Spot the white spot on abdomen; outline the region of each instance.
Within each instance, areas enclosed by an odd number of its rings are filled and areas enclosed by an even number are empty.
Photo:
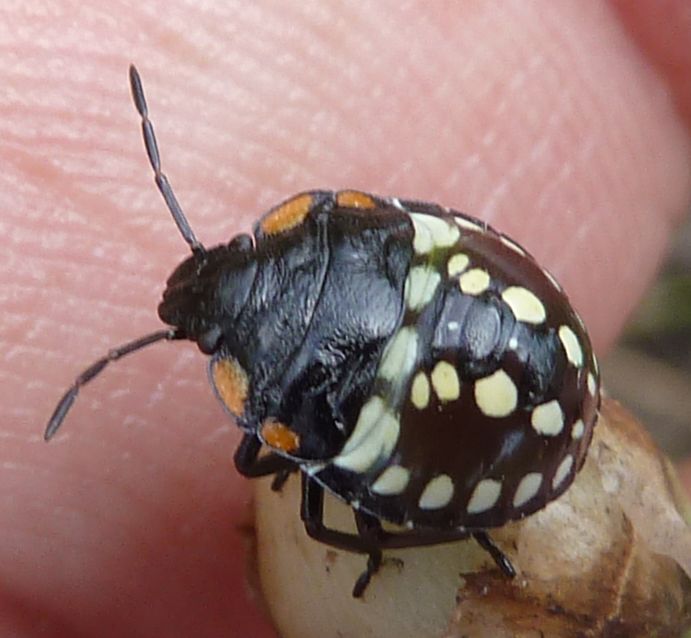
[[[378,376],[387,380],[392,381],[407,379],[416,363],[418,342],[418,336],[416,331],[413,327],[405,326],[400,329],[394,336],[387,346],[382,356],[382,360],[378,372]]]
[[[432,298],[439,284],[441,277],[437,271],[427,266],[417,266],[410,271],[405,284],[405,299],[409,309],[417,311],[423,308]]]
[[[430,252],[435,248],[446,248],[451,246],[457,241],[460,236],[458,228],[452,225],[442,218],[421,213],[409,213],[413,223],[415,232],[413,243],[413,248],[417,254],[425,254]]]
[[[579,439],[583,436],[585,428],[583,420],[579,419],[572,425],[571,435],[573,439]]]
[[[480,513],[491,509],[498,501],[501,491],[501,482],[493,479],[482,479],[476,486],[472,494],[469,502],[467,506],[467,512],[470,514]]]
[[[570,327],[566,325],[562,325],[559,329],[558,333],[568,359],[574,367],[580,367],[583,363],[583,351],[576,335]]]
[[[486,270],[478,268],[474,268],[462,274],[459,279],[459,285],[460,289],[464,294],[473,295],[478,295],[485,291],[489,287],[490,281],[490,277]]]
[[[536,496],[542,483],[543,478],[541,473],[533,472],[525,475],[521,480],[514,495],[513,502],[513,506],[518,508],[525,504]]]
[[[334,460],[335,465],[359,473],[366,472],[376,461],[389,458],[398,440],[400,429],[399,417],[389,410],[381,397],[374,396],[361,409],[355,429],[346,442],[341,452]]]
[[[553,478],[552,482],[552,486],[554,490],[558,489],[570,472],[572,468],[573,464],[573,457],[569,453],[563,460],[559,466]]]
[[[418,503],[419,509],[429,510],[444,508],[451,501],[454,491],[453,483],[450,477],[446,474],[442,474],[429,481],[425,487]]]
[[[469,257],[462,253],[457,253],[449,258],[447,265],[447,272],[449,277],[453,277],[459,274],[465,270],[469,263]]]
[[[494,373],[475,382],[475,400],[477,405],[484,415],[497,418],[508,416],[516,408],[517,402],[517,390],[515,385],[509,375],[500,368]]]
[[[419,410],[425,409],[428,406],[430,397],[430,387],[428,379],[424,371],[420,371],[414,378],[411,388],[410,399],[414,406]]]
[[[546,317],[546,311],[544,306],[535,294],[525,288],[518,286],[513,286],[505,289],[502,293],[502,298],[509,306],[517,320],[527,323],[535,324],[539,324],[545,321]]]
[[[383,496],[388,496],[401,494],[407,486],[410,478],[410,472],[405,468],[399,465],[392,465],[385,469],[372,486],[370,491]]]
[[[440,401],[445,402],[458,399],[460,392],[460,383],[457,372],[453,365],[445,361],[439,361],[436,365],[431,374],[432,385]]]
[[[416,254],[421,255],[426,254],[432,251],[434,245],[431,233],[427,226],[415,218],[417,217],[411,214],[411,218],[413,222],[414,230],[413,248]]]
[[[533,409],[531,416],[531,423],[533,428],[539,433],[548,436],[556,436],[562,431],[564,424],[564,417],[563,412],[557,400],[553,400],[537,406]]]

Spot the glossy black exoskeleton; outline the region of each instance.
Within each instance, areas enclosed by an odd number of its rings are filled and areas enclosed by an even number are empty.
[[[310,191],[294,196],[267,212],[255,226],[253,235],[239,234],[227,244],[207,249],[195,237],[163,172],[139,76],[132,66],[130,80],[156,182],[192,254],[170,276],[158,313],[169,327],[111,351],[80,375],[59,403],[46,429],[46,439],[54,436],[80,389],[111,361],[160,340],[191,339],[210,360],[210,377],[217,395],[244,433],[234,459],[238,470],[247,477],[273,475],[277,490],[291,472],[300,471],[303,486],[302,515],[308,535],[335,547],[368,554],[368,565],[352,592],[359,597],[380,565],[383,549],[433,544],[474,537],[509,577],[516,573],[510,561],[490,539],[486,530],[538,511],[565,491],[584,462],[599,408],[599,373],[585,328],[558,284],[517,243],[472,217],[433,204],[380,197],[357,191]],[[325,490],[352,506],[358,531],[354,534],[327,528],[322,520]],[[399,532],[384,531],[382,521],[400,526]]]

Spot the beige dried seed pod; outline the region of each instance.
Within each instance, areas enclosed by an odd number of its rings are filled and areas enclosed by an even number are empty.
[[[500,574],[485,552],[472,540],[432,547],[391,551],[361,600],[351,598],[352,584],[364,567],[364,557],[334,550],[307,537],[299,517],[299,481],[292,477],[281,494],[270,492],[269,481],[258,481],[256,492],[257,558],[261,585],[268,610],[283,638],[423,638],[471,638],[610,636],[628,637],[679,636],[691,625],[691,534],[688,513],[669,462],[658,451],[641,425],[616,402],[606,400],[585,465],[568,492],[535,515],[492,532],[493,539],[506,551],[519,572],[513,581]],[[353,530],[350,508],[330,498],[326,512],[330,526]]]

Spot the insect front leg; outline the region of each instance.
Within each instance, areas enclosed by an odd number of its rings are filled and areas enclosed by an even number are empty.
[[[262,444],[255,434],[245,434],[234,455],[234,463],[239,473],[248,478],[255,478],[274,474],[275,476],[272,486],[273,491],[279,491],[291,473],[299,468],[293,461],[274,453],[259,457]]]

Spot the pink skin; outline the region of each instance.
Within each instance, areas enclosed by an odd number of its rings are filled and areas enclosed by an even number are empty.
[[[250,485],[235,474],[230,460],[239,435],[206,388],[205,361],[192,344],[159,345],[113,367],[84,392],[60,434],[47,446],[41,430],[60,393],[80,370],[111,346],[159,328],[155,309],[165,278],[187,253],[152,183],[127,85],[127,64],[139,64],[168,174],[199,238],[210,246],[246,229],[265,208],[302,189],[350,187],[436,201],[484,218],[525,244],[562,282],[591,330],[597,352],[604,355],[656,271],[675,222],[690,203],[691,175],[688,128],[691,105],[691,24],[687,1],[605,4],[574,2],[405,3],[286,3],[265,1],[213,13],[156,1],[89,8],[73,2],[41,3],[1,16],[4,76],[0,93],[2,250],[2,406],[0,461],[0,634],[24,636],[274,636],[269,623],[254,604],[245,574]]]

